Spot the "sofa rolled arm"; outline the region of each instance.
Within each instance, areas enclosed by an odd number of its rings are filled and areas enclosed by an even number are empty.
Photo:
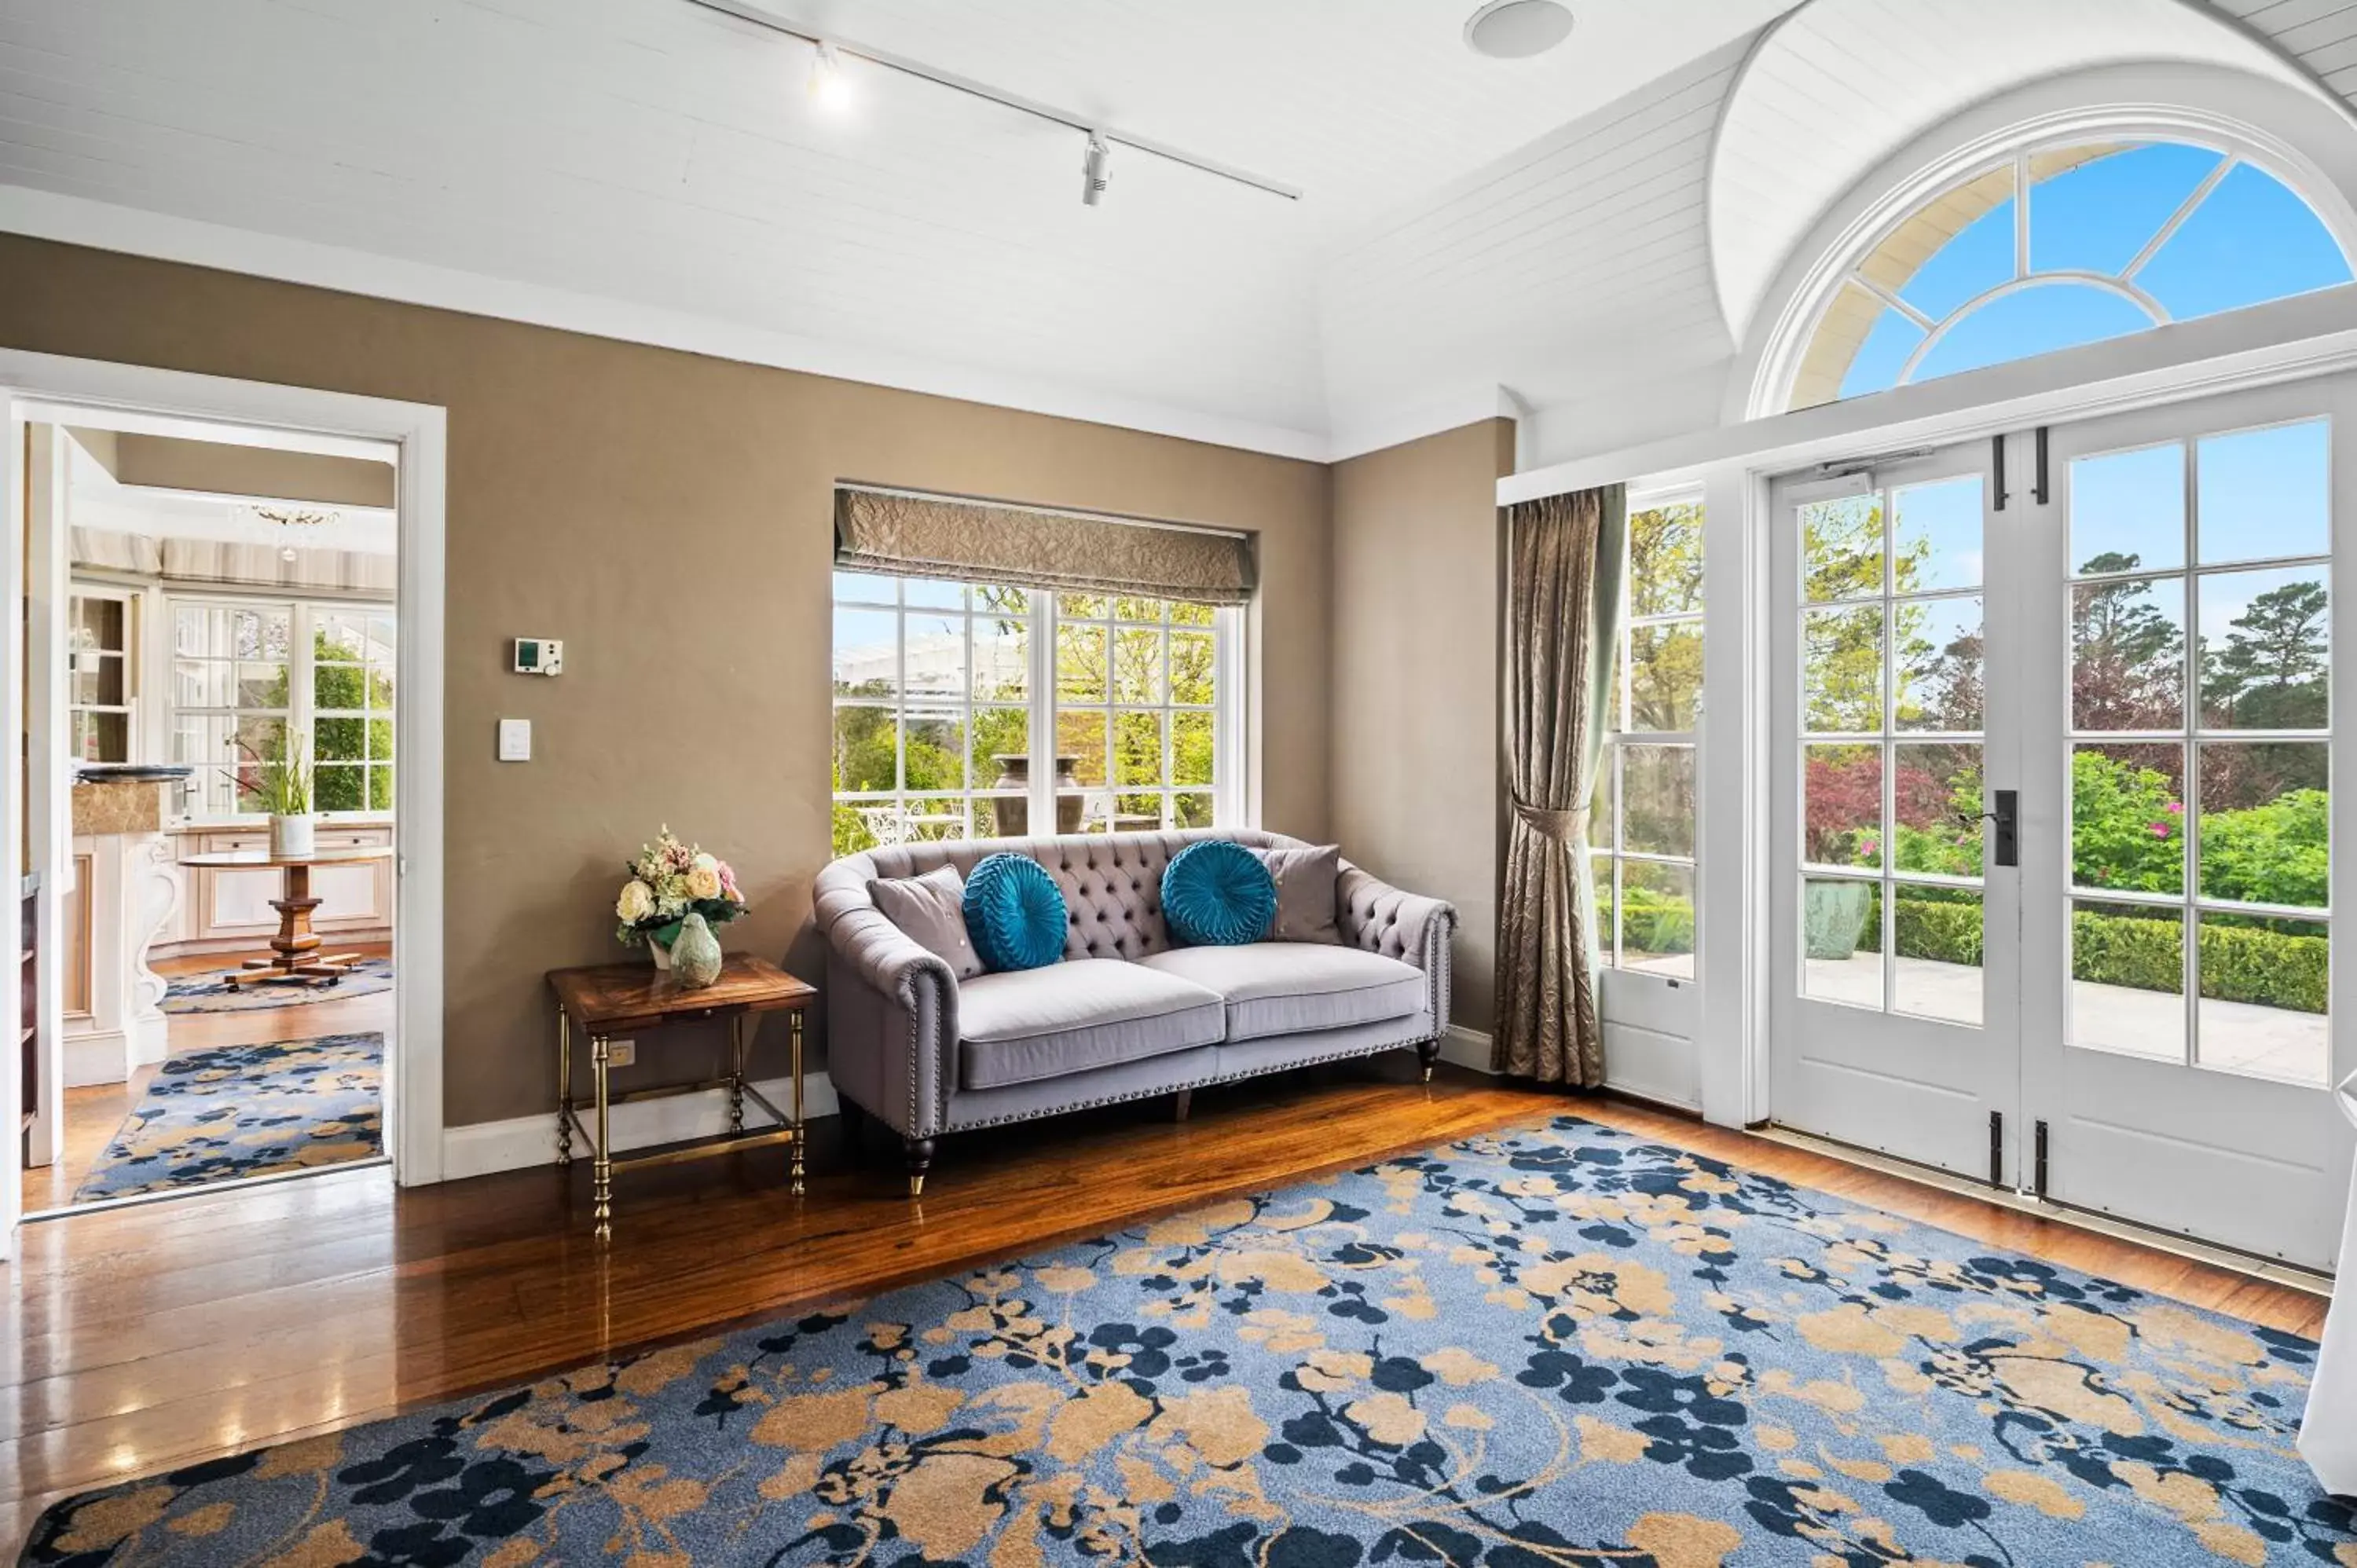
[[[1426,974],[1436,1038],[1448,1030],[1450,1016],[1451,950],[1458,918],[1453,906],[1445,900],[1410,893],[1385,883],[1361,868],[1346,863],[1337,886],[1338,921],[1343,943],[1415,965]]]
[[[908,1138],[929,1137],[940,1132],[952,1087],[957,1025],[955,977],[946,962],[904,933],[872,905],[829,910],[823,931],[828,947],[828,1066],[830,1077],[850,1098]]]

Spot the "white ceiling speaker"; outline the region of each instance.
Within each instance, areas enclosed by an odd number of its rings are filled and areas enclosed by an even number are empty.
[[[1575,15],[1557,0],[1490,0],[1472,14],[1464,27],[1464,40],[1475,52],[1492,59],[1519,59],[1539,55],[1559,45],[1573,30]]]

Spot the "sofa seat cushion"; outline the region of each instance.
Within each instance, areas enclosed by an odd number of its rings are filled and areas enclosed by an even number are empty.
[[[1219,1042],[1224,1034],[1224,1004],[1219,993],[1184,978],[1120,960],[1070,960],[1039,968],[980,975],[957,985],[961,1084],[971,1090],[1049,1079]]]
[[[1178,949],[1145,957],[1137,965],[1200,985],[1221,995],[1226,1006],[1226,1043],[1403,1018],[1422,1012],[1429,1003],[1426,975],[1413,965],[1355,948],[1292,942],[1264,942],[1239,946]]]

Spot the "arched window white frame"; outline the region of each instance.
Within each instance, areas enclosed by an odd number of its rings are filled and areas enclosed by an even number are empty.
[[[2352,281],[2348,247],[2292,181],[2244,150],[2180,135],[2123,138],[2115,134],[2097,140],[2052,135],[2016,146],[1912,202],[1852,258],[1826,289],[1793,369],[1785,407],[1802,408],[2113,337]],[[2273,254],[2291,258],[2276,275],[2219,295],[2222,271],[2157,293],[2145,277],[2233,223],[2237,207],[2266,215]],[[2000,346],[1992,336],[2007,303],[2041,290],[2068,290],[2086,304],[2075,311],[2045,310],[2045,319]],[[2050,231],[2073,235],[2081,248],[2108,246],[2115,265],[2050,264],[2043,255]],[[1957,272],[1958,252],[1987,252],[2001,244],[2010,256],[1979,255],[1970,286],[1917,291],[1926,276]],[[2085,233],[2091,208],[2104,202],[2136,209],[2100,213],[2110,231],[2093,242]],[[2104,189],[2107,174],[2123,168],[2146,188]],[[1971,335],[1988,339],[1954,351]]]
[[[2020,153],[2093,144],[2179,143],[2221,152],[2271,177],[2314,212],[2346,256],[2357,256],[2357,114],[2320,89],[2309,93],[2223,67],[2122,64],[2097,66],[2045,78],[1985,101],[1923,133],[1859,177],[1848,192],[1820,215],[1778,268],[1774,283],[1755,302],[1729,301],[1730,321],[1741,342],[1724,416],[1729,423],[1770,416],[1793,409],[1803,356],[1852,269],[1917,210],[1965,181],[2007,168]]]

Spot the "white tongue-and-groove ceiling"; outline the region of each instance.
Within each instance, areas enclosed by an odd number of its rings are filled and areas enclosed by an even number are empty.
[[[1726,146],[1727,127],[1794,140],[1789,71],[1749,102],[1751,45],[1796,0],[1571,0],[1579,23],[1567,43],[1534,61],[1483,59],[1460,40],[1468,0],[760,0],[800,27],[904,55],[1301,188],[1296,203],[1115,146],[1105,203],[1080,203],[1081,134],[855,62],[856,103],[830,117],[809,98],[810,46],[679,0],[0,0],[0,226],[1317,457],[1365,446],[1369,431],[1420,434],[1508,384],[1534,403],[1598,395],[1599,373],[1689,377],[1732,353],[1729,327],[1835,188],[1820,156],[1782,185]],[[2071,34],[2055,56],[2135,54],[2138,31],[2198,51],[2222,24],[2178,0],[1996,0],[2024,27]],[[1900,37],[1921,69],[1943,69],[1943,38],[1987,38],[1990,0],[1817,0],[1787,26],[1786,59],[1845,16]],[[2308,0],[2229,1],[2322,71],[2356,28],[2296,12]],[[1713,183],[1713,138],[1742,178]]]

